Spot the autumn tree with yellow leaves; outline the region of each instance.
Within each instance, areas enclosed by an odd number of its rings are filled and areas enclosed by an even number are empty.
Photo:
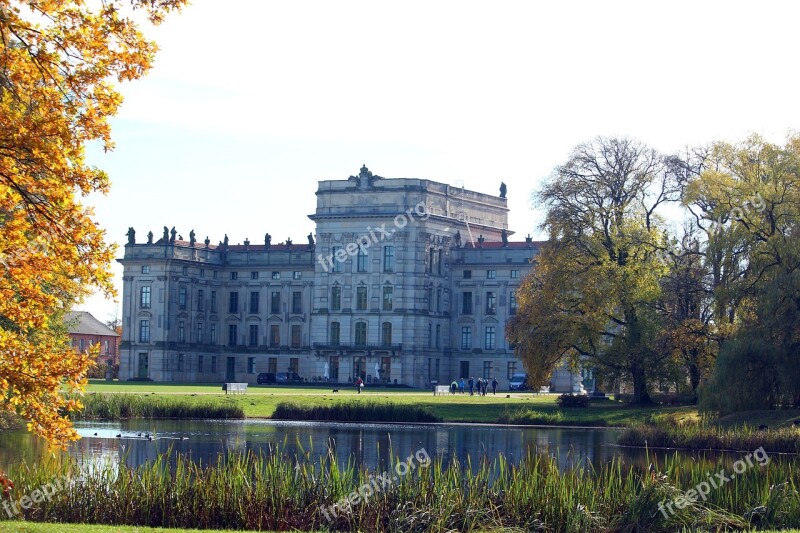
[[[168,12],[179,9],[187,0],[104,0],[88,4],[81,1],[0,0],[0,292],[0,410],[26,419],[30,431],[61,447],[78,437],[66,415],[81,406],[75,401],[66,399],[63,393],[81,391],[90,359],[70,349],[62,315],[94,289],[113,295],[109,266],[115,249],[104,242],[104,233],[80,199],[90,194],[108,192],[109,182],[107,174],[85,162],[86,143],[99,142],[106,150],[113,149],[109,121],[123,101],[114,83],[138,79],[151,68],[157,46],[145,38],[134,18],[140,15],[157,25]]]

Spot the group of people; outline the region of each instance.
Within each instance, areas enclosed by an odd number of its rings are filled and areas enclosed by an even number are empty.
[[[493,395],[496,395],[496,393],[498,382],[496,378],[492,378],[491,383],[488,379],[482,378],[478,378],[477,381],[471,376],[466,384],[463,377],[458,381],[454,380],[450,386],[451,395],[458,393],[465,394],[465,389],[468,385],[468,391],[470,395],[478,394],[479,395],[486,396],[488,387],[491,387]]]

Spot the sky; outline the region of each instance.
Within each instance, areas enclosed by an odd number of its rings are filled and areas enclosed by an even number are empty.
[[[165,224],[187,238],[193,228],[199,240],[221,241],[226,233],[231,243],[260,242],[268,231],[278,243],[289,237],[300,243],[315,226],[306,216],[315,211],[317,182],[356,175],[362,164],[382,177],[429,179],[497,195],[501,181],[507,183],[512,241],[538,235],[542,214],[531,194],[575,146],[599,136],[628,136],[666,153],[719,140],[736,142],[755,132],[778,144],[799,127],[796,23],[800,18],[800,2],[787,2],[455,1],[356,2],[346,1],[196,0],[159,27],[143,29],[161,47],[153,69],[141,80],[119,86],[126,101],[112,124],[116,149],[108,154],[90,147],[89,161],[110,173],[111,193],[85,199],[121,257],[128,227],[135,227],[138,243],[152,230],[158,239]],[[94,295],[80,307],[104,321],[121,316],[119,303]],[[117,289],[121,300],[121,264],[113,265]]]

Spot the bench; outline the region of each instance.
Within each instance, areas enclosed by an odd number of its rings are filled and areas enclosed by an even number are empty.
[[[434,397],[436,395],[450,394],[451,390],[449,385],[435,385],[433,393],[434,393]]]
[[[247,389],[247,383],[223,383],[222,389],[226,394],[231,393],[246,393]]]

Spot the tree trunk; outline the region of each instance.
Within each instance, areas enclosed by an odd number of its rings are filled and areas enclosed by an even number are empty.
[[[647,389],[647,383],[644,369],[637,366],[631,369],[631,372],[633,384],[633,398],[632,403],[637,405],[650,404],[654,403],[651,398]]]

